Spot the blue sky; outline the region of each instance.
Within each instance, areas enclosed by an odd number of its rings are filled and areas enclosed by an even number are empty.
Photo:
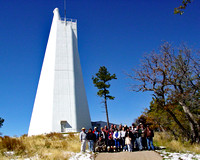
[[[199,48],[200,43],[200,2],[196,0],[187,8],[182,16],[173,14],[173,9],[181,3],[181,0],[170,0],[166,1],[156,0],[140,0],[142,1],[131,0],[67,0],[67,17],[77,19],[78,23],[78,45],[83,75],[88,101],[92,121],[102,120],[106,120],[105,110],[100,98],[96,94],[97,90],[94,86],[91,78],[98,70],[100,66],[106,66],[111,73],[115,73],[118,79],[111,82],[111,94],[117,99],[108,102],[108,109],[110,121],[114,123],[121,123],[130,125],[141,113],[144,108],[148,107],[151,100],[151,93],[137,93],[130,91],[130,85],[132,82],[123,72],[130,72],[132,68],[138,68],[143,55],[159,47],[163,41],[169,41],[176,45],[184,42],[190,46],[195,48]],[[14,136],[15,135],[19,136],[28,132],[29,125],[38,82],[49,33],[53,16],[53,10],[58,6],[61,16],[64,16],[64,11],[63,0],[19,0],[5,1],[1,0],[0,3],[0,105],[0,116],[5,119],[4,125],[0,130],[4,135]]]

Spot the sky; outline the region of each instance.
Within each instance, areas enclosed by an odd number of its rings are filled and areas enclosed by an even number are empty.
[[[151,100],[152,93],[140,93],[131,91],[130,85],[135,82],[128,78],[126,73],[131,73],[132,68],[139,68],[140,62],[145,54],[157,48],[165,41],[178,45],[183,42],[190,46],[198,49],[200,45],[200,1],[196,0],[186,8],[185,12],[182,16],[173,14],[173,10],[181,4],[181,0],[169,0],[165,1],[157,0],[67,0],[66,4],[67,18],[77,19],[78,31],[78,47],[87,97],[92,122],[93,121],[106,121],[105,109],[101,99],[96,95],[97,89],[92,82],[92,76],[98,72],[100,66],[106,66],[108,70],[111,74],[115,73],[118,80],[112,80],[110,90],[112,96],[115,96],[115,100],[108,100],[108,110],[110,122],[120,124],[120,123],[130,125],[142,112],[144,108],[148,108]],[[15,136],[20,136],[28,133],[29,126],[42,64],[44,56],[49,33],[52,21],[54,8],[59,8],[61,17],[64,17],[64,0],[16,0],[8,1],[0,0],[0,99],[0,117],[6,119],[0,131],[2,135]]]

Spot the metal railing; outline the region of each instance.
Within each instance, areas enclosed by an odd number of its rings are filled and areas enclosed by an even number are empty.
[[[74,22],[76,23],[78,21],[75,19],[67,18],[63,18],[62,16],[61,21]]]

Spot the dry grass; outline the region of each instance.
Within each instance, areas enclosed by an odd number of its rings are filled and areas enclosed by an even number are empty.
[[[58,133],[52,133],[45,135],[41,135],[28,137],[25,135],[18,138],[14,138],[6,136],[0,138],[0,158],[6,159],[8,158],[12,158],[17,156],[20,158],[34,157],[36,156],[41,159],[50,160],[58,160],[56,159],[63,160],[68,159],[70,156],[70,152],[80,152],[80,143],[78,135],[75,135],[71,133],[64,136],[62,134]],[[14,151],[14,155],[9,155],[5,154],[9,151]]]
[[[178,141],[173,138],[174,137],[170,135],[162,132],[159,133],[157,132],[155,133],[154,142],[156,146],[165,146],[167,150],[175,152],[186,152],[188,151],[193,152],[199,154],[200,154],[200,144],[192,144],[189,142],[181,142],[179,139]]]

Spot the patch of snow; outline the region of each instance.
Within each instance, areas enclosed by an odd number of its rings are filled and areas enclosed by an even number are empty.
[[[166,149],[166,147],[164,146],[159,146],[160,149]]]
[[[10,156],[14,155],[14,151],[6,151],[8,152],[4,152],[4,153],[6,156]]]
[[[72,155],[69,160],[93,160],[94,159],[92,155],[93,154],[90,154],[87,150],[85,153],[81,152],[77,153],[74,153],[70,154]]]
[[[169,152],[168,152],[164,150],[156,150],[164,159],[169,160],[200,160],[200,154],[196,154],[189,152],[185,153]]]
[[[23,160],[40,160],[39,156],[37,155],[33,156],[35,157],[23,158],[24,159]],[[17,156],[13,159],[9,159],[12,160],[22,160],[22,157],[21,159],[19,156]]]

